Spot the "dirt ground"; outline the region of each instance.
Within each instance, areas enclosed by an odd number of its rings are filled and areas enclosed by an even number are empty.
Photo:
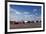
[[[41,23],[28,23],[24,24],[10,24],[10,29],[16,29],[27,28],[40,28],[41,27]]]

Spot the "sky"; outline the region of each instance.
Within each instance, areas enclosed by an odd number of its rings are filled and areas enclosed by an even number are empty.
[[[34,6],[30,5],[32,6],[26,5],[10,5],[10,20],[13,21],[30,21],[35,20],[33,21],[40,20],[41,20],[41,6]]]

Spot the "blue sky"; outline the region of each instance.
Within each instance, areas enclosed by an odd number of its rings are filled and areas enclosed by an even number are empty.
[[[17,21],[21,20],[19,21],[24,20],[31,20],[29,21],[34,20],[40,20],[41,18],[41,6],[34,6],[22,5],[10,5],[10,20],[14,20],[12,21],[16,20]]]

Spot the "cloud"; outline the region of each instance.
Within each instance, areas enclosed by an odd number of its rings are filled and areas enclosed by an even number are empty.
[[[33,9],[34,12],[38,10],[37,9]]]
[[[24,12],[24,14],[29,14],[29,12]]]
[[[22,13],[17,10],[12,8],[11,7],[10,11],[15,14],[20,14]]]
[[[16,20],[15,16],[16,18],[16,14],[21,14],[21,12],[19,12],[19,11],[12,8],[10,8],[10,20],[12,21]]]
[[[15,21],[20,21],[25,20],[23,21],[27,20],[31,20],[30,21],[34,20],[34,21],[39,20],[42,19],[40,18],[42,17],[38,16],[39,17],[35,16],[35,14],[27,15],[24,14],[29,14],[29,12],[24,11],[26,12],[21,12],[12,8],[9,10],[11,11],[10,14],[11,12],[10,16],[10,20]],[[36,9],[33,10],[36,11]],[[21,14],[21,15],[20,16],[20,14]],[[38,14],[36,14],[36,15],[37,15]]]
[[[21,14],[21,12],[16,11],[16,14]]]
[[[41,20],[41,17],[40,16],[30,15],[14,15],[16,16],[11,19],[13,22],[14,20],[17,21],[23,21],[21,20],[26,21],[30,21],[35,20],[33,21],[40,20]]]
[[[35,15],[38,15],[38,13],[35,13]]]

